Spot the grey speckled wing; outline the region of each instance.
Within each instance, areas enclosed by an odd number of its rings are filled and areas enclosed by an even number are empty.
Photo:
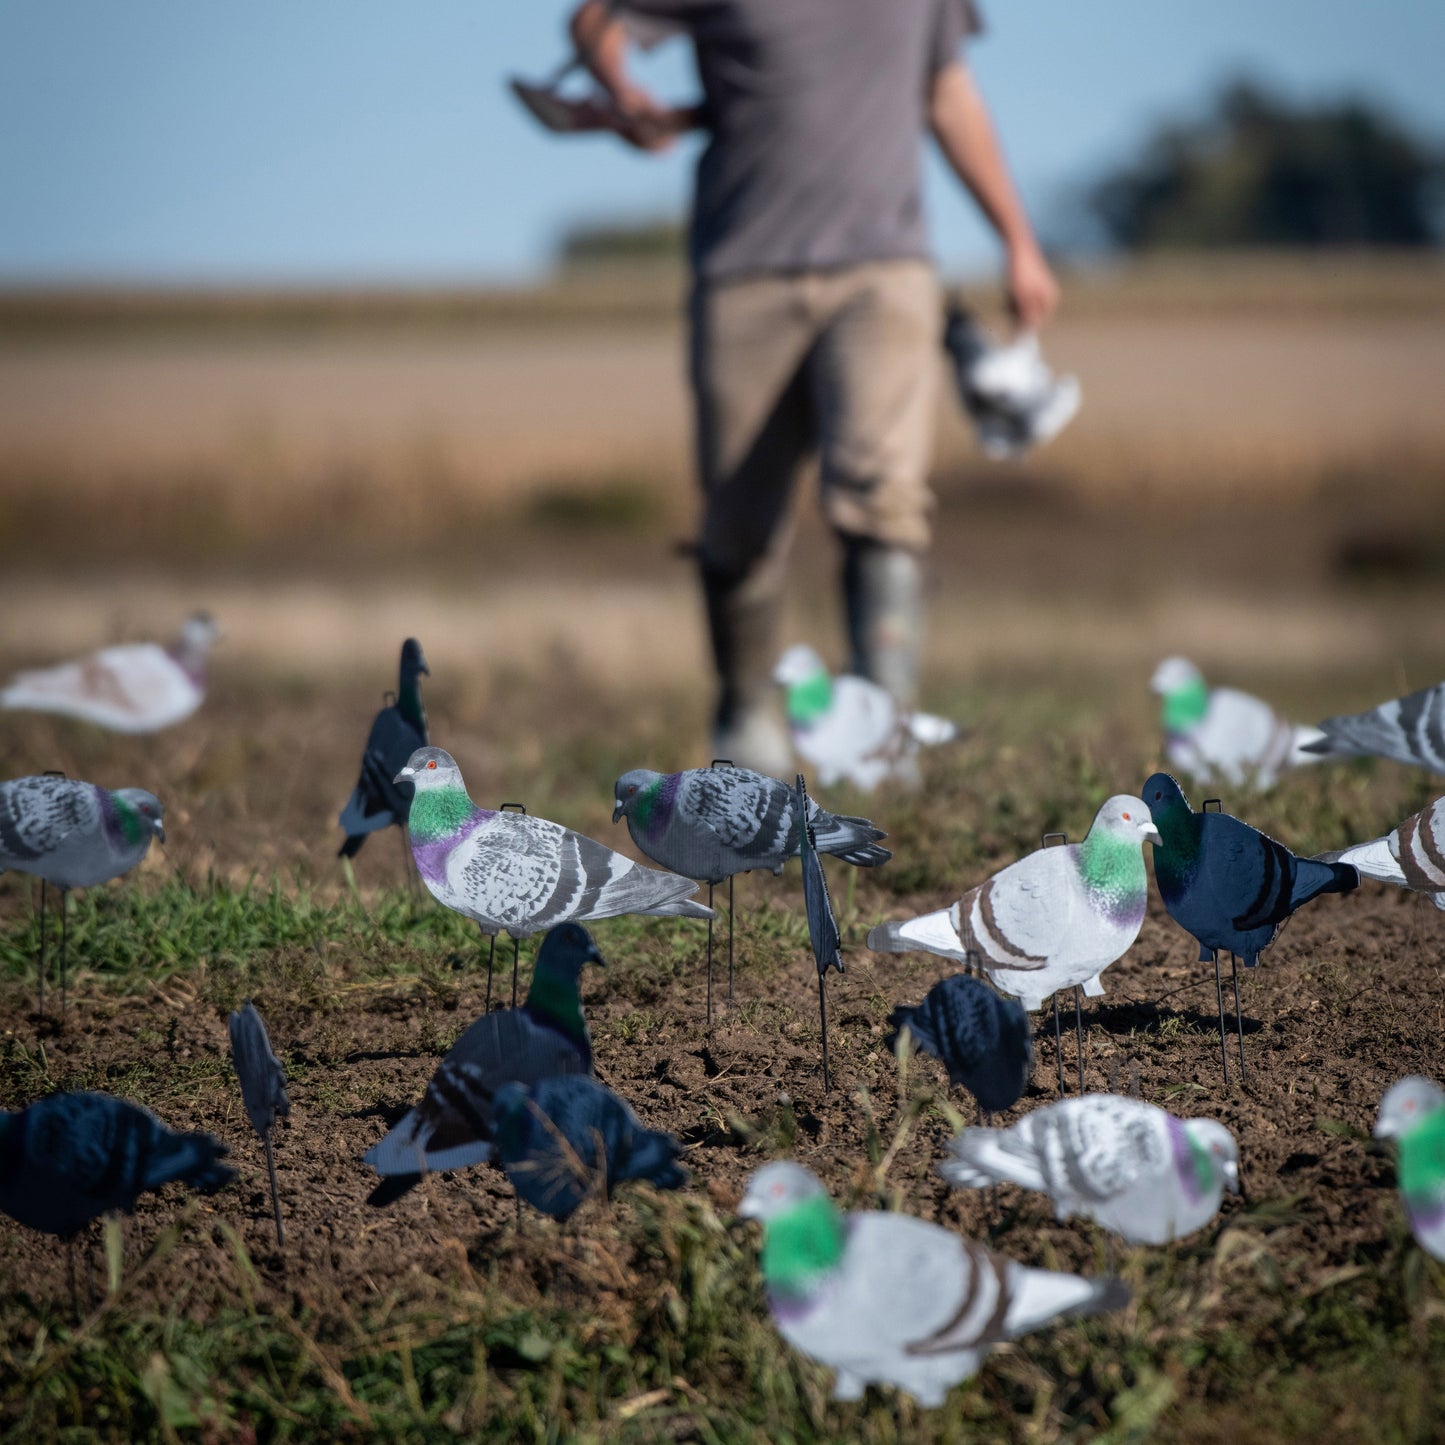
[[[59,848],[71,833],[100,831],[100,810],[95,788],[90,784],[60,777],[40,775],[16,779],[0,785],[0,867],[16,866],[40,859]]]
[[[1033,1125],[1034,1144],[1042,1160],[1051,1193],[1067,1193],[1087,1202],[1103,1202],[1122,1194],[1143,1179],[1160,1177],[1170,1166],[1167,1137],[1160,1125],[1160,1112],[1139,1101],[1105,1094],[1063,1101],[1034,1112],[1026,1122]]]
[[[715,832],[723,844],[745,857],[756,857],[761,866],[776,867],[794,851],[792,794],[784,783],[743,769],[718,767],[691,771],[682,801],[684,812]]]

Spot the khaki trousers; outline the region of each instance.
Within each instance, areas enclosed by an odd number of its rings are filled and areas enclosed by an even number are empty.
[[[779,586],[791,536],[795,482],[804,462],[818,454],[824,513],[837,532],[915,551],[927,548],[932,497],[926,484],[934,437],[940,318],[937,282],[928,262],[908,259],[865,263],[835,271],[780,274],[698,284],[692,299],[691,375],[695,398],[698,469],[705,500],[700,545],[704,573],[746,582],[755,596]]]

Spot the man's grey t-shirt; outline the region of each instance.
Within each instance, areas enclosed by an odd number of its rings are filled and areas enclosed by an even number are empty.
[[[931,82],[938,71],[957,58],[962,40],[979,27],[970,0],[613,0],[637,40],[649,45],[669,34],[685,34],[695,46],[710,140],[698,165],[689,247],[695,273],[709,279],[850,265],[864,261],[928,256],[921,192],[921,154]]]

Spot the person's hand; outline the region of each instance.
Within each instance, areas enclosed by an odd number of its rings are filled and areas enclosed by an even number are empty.
[[[661,104],[646,90],[628,82],[612,89],[611,93],[616,112],[613,128],[620,138],[641,151],[658,152],[669,148],[676,138],[690,128],[690,112]]]
[[[1042,252],[1035,243],[1030,242],[1010,248],[1007,261],[1006,286],[1009,304],[1023,330],[1035,330],[1045,322],[1057,307],[1060,293],[1058,285]]]

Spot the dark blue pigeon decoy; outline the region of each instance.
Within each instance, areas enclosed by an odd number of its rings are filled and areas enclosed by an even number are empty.
[[[418,640],[409,637],[402,646],[397,699],[376,714],[364,752],[358,781],[338,820],[347,835],[337,856],[354,857],[363,846],[369,833],[394,824],[405,827],[414,790],[410,783],[393,781],[416,749],[428,746],[427,718],[421,701],[419,676],[431,674]]]
[[[817,969],[819,993],[823,1075],[825,1092],[830,1089],[825,982],[829,968],[844,973],[840,947],[840,936],[832,908],[825,875],[817,848],[815,830],[809,818],[810,806],[804,776],[796,774],[795,790],[805,907],[811,944]]]
[[[616,1184],[626,1180],[644,1180],[663,1190],[681,1188],[687,1181],[687,1172],[676,1162],[683,1149],[673,1136],[644,1127],[625,1101],[589,1076],[573,1075],[545,1079],[532,1084],[509,1083],[497,1091],[493,1104],[498,1157],[520,1198],[558,1221],[566,1220],[593,1193],[609,1199]]]
[[[229,1015],[229,1031],[233,1061],[236,1069],[248,1118],[263,1142],[268,1171],[278,1245],[285,1245],[272,1138],[276,1116],[288,1116],[290,1111],[283,1067],[273,1052],[264,1022],[251,1001],[247,1000],[242,1009]]]
[[[221,1162],[227,1147],[208,1132],[176,1133],[140,1105],[101,1093],[55,1093],[16,1113],[0,1113],[0,1210],[27,1227],[62,1237],[72,1237],[93,1220],[109,1212],[132,1212],[139,1195],[176,1180],[208,1195],[230,1183],[234,1172]]]
[[[1296,909],[1319,895],[1352,891],[1360,882],[1354,866],[1306,859],[1238,819],[1223,813],[1194,813],[1175,778],[1159,772],[1146,781],[1142,794],[1161,837],[1154,847],[1155,877],[1168,914],[1200,943],[1200,962],[1215,962],[1223,1053],[1223,1003],[1218,971],[1218,952],[1225,949],[1252,968]],[[1235,978],[1237,1026],[1243,1075],[1242,1025]]]
[[[527,1085],[552,1076],[592,1074],[593,1057],[579,992],[579,974],[586,963],[606,964],[587,930],[575,922],[554,927],[543,939],[526,1000],[521,1007],[486,1013],[465,1031],[439,1065],[421,1102],[363,1157],[384,1178],[367,1201],[376,1207],[389,1204],[420,1182],[422,1172],[442,1172],[481,1163],[494,1157],[494,1098],[501,1086],[514,1081]]]
[[[964,1087],[987,1113],[1005,1110],[1017,1102],[1027,1088],[1034,1061],[1031,1027],[1027,1012],[1018,1001],[999,994],[978,977],[958,973],[935,984],[918,1006],[898,1006],[889,1019],[890,1026],[898,1032],[907,1027],[918,1048],[943,1062],[951,1083]]]

